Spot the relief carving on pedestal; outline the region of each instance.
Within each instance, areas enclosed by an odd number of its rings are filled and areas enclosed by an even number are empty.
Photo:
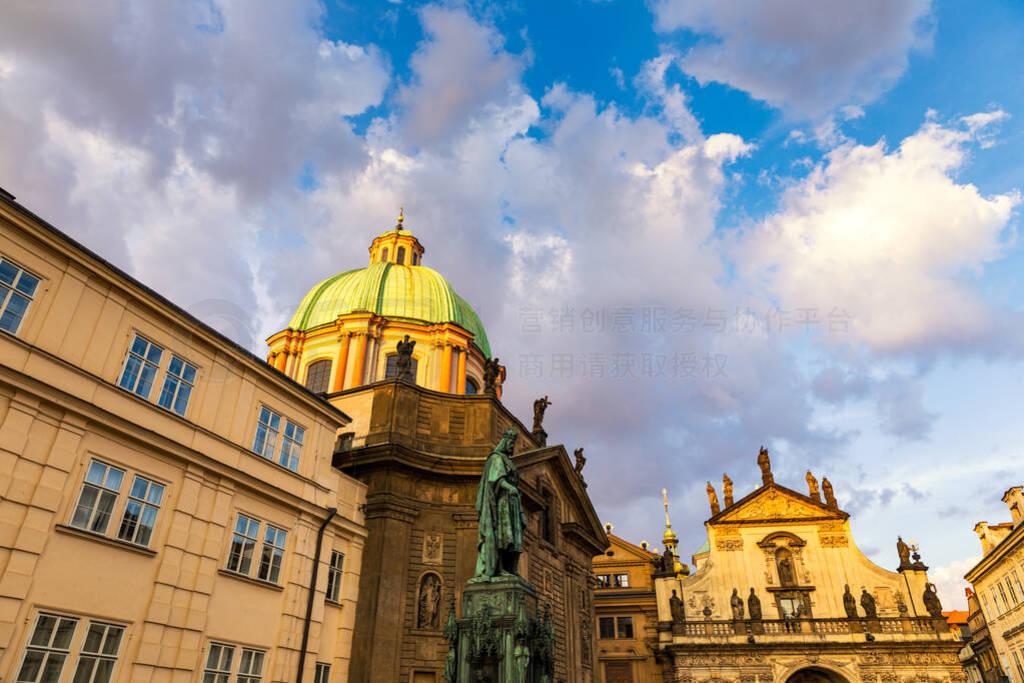
[[[443,560],[443,534],[439,532],[425,532],[423,538],[422,561],[427,564],[441,564]]]

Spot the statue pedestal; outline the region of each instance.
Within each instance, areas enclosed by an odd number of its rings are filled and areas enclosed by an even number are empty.
[[[471,579],[467,584],[462,596],[461,618],[457,619],[457,683],[539,683],[552,680],[546,674],[553,662],[553,642],[549,643],[545,633],[550,631],[550,618],[542,619],[538,613],[536,592],[530,583],[518,576],[508,575],[487,579]]]

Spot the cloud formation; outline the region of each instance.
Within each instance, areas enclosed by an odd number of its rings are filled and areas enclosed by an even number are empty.
[[[932,0],[867,0],[855,3],[832,0],[810,3],[797,0],[723,2],[712,0],[654,0],[655,28],[662,33],[683,29],[699,35],[700,41],[681,58],[682,69],[702,83],[717,82],[726,84],[800,117],[818,118],[842,106],[870,103],[888,89],[907,69],[909,52],[930,44],[928,20]]]

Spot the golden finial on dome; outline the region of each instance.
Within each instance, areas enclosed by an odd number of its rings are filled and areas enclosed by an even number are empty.
[[[404,212],[404,206],[400,206],[400,212],[398,217],[396,226],[396,230],[403,230]]]

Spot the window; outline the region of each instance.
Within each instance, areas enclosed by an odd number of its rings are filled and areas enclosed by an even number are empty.
[[[286,421],[286,426],[281,446],[278,462],[282,465],[293,471],[297,471],[304,435],[304,429],[296,425],[290,421]]]
[[[1019,598],[1014,586],[1013,579],[1012,575],[1007,575],[1005,579],[1005,583],[1008,590],[1011,601],[1008,604],[1016,606],[1015,605],[1019,604]]]
[[[16,334],[24,317],[40,279],[28,273],[5,259],[0,259],[0,329]]]
[[[329,683],[330,673],[330,664],[317,661],[315,670],[314,683]]]
[[[780,617],[784,619],[791,619],[797,617],[801,607],[801,600],[797,598],[780,598],[779,601]]]
[[[158,402],[161,407],[172,410],[180,416],[184,416],[193,387],[197,368],[177,357],[172,355]]]
[[[118,654],[124,631],[124,627],[116,625],[98,622],[90,622],[80,654],[73,682],[78,683],[109,683]]]
[[[273,460],[273,456],[278,436],[281,418],[278,414],[272,411],[265,406],[261,406],[256,434],[254,441],[253,449],[256,453],[269,460]]]
[[[983,594],[979,594],[981,598],[981,603],[985,616],[986,620],[990,622],[993,620],[994,616],[990,608],[987,596]]]
[[[227,565],[227,570],[241,574],[248,575],[250,571],[255,547],[258,537],[260,523],[256,520],[239,513],[237,518]]]
[[[389,251],[388,248],[384,248],[382,254],[382,261],[387,261],[388,259],[388,255]]]
[[[611,588],[611,575],[607,574],[600,574],[596,576],[597,582],[597,588]]]
[[[94,460],[90,463],[79,499],[72,518],[71,526],[105,535],[124,475],[124,471]]]
[[[631,617],[619,617],[616,619],[617,631],[617,638],[622,639],[633,639],[633,625]]]
[[[130,348],[119,382],[119,386],[144,398],[148,399],[162,355],[163,349],[141,337],[136,335]]]
[[[405,248],[401,246],[397,248],[396,257],[396,263],[400,265],[404,265],[405,257]]]
[[[339,601],[341,583],[343,575],[343,567],[344,555],[336,551],[332,551],[330,562],[328,569],[328,577],[326,594],[326,598],[331,601],[335,602]]]
[[[411,255],[411,264],[415,266],[416,265],[418,264],[418,255],[414,251]]]
[[[233,665],[235,661],[236,646],[220,643],[211,643],[206,663],[203,672],[203,683],[228,683],[233,671]],[[235,679],[236,683],[258,683],[261,679],[265,655],[265,651],[242,647],[240,655],[237,660],[238,666]]]
[[[1022,587],[1021,582],[1018,575],[1016,570],[1012,570],[1011,573],[1012,579],[1016,587],[1016,593],[1018,597],[1018,602],[1024,602],[1024,587]]]
[[[41,613],[38,617],[32,634],[26,649],[21,667],[16,679],[17,683],[55,683],[59,680],[65,662],[69,656],[73,637],[78,624],[78,619],[57,615]]]
[[[476,395],[479,391],[478,385],[470,378],[468,376],[465,381],[465,386],[464,393],[467,395]]]
[[[634,634],[632,617],[602,617],[598,619],[599,634],[599,638],[604,639],[610,639],[614,638],[623,639],[632,639]]]
[[[1021,660],[1017,652],[1013,652],[1014,663],[1016,667],[1019,680],[1024,681],[1024,666],[1022,666]]]
[[[258,683],[261,679],[265,653],[262,651],[246,648],[242,648],[238,673],[237,678],[237,683]]]
[[[268,524],[265,532],[258,573],[258,578],[273,583],[278,583],[286,536],[286,532]]]
[[[139,545],[148,546],[150,541],[164,490],[163,486],[143,477],[136,475],[126,504],[118,534],[118,538]]]
[[[23,661],[16,679],[17,683],[56,683],[60,680],[64,665],[72,657],[72,651],[78,646],[78,659],[73,679],[74,683],[109,683],[118,655],[124,632],[124,626],[94,621],[90,621],[82,643],[76,643],[76,633],[79,619],[62,615],[42,613],[37,618],[36,623],[27,645]]]
[[[628,588],[630,584],[629,583],[629,573],[621,573],[613,575],[613,582],[612,584],[614,588]]]
[[[598,619],[599,625],[599,639],[613,639],[615,636],[615,630],[614,617],[602,617]]]
[[[313,393],[324,393],[328,391],[332,364],[331,360],[327,359],[322,359],[312,363],[307,367],[306,388]]]
[[[991,591],[995,608],[995,614],[1000,615],[1004,613],[1004,609],[1000,600],[999,594],[994,587]]]
[[[1013,604],[1007,600],[1006,593],[1003,584],[1000,580],[997,584],[998,591],[1003,605],[1003,612],[1008,611]]]
[[[386,357],[385,374],[385,379],[391,379],[398,376],[398,369],[397,364],[398,358],[398,354],[391,354]],[[414,382],[417,375],[418,361],[414,358],[410,358],[410,372]]]

